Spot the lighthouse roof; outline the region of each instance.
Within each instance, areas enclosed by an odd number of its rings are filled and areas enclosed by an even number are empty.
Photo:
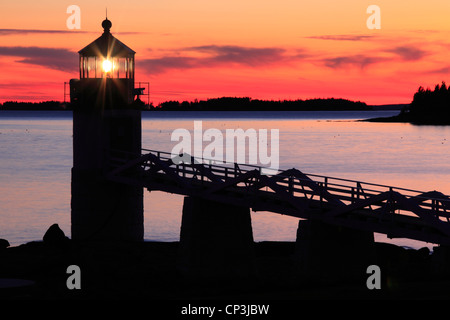
[[[123,43],[116,38],[110,33],[110,29],[112,25],[111,21],[106,18],[102,23],[102,27],[105,29],[102,35],[94,41],[79,51],[78,53],[83,56],[92,56],[115,57],[134,57],[135,52]]]

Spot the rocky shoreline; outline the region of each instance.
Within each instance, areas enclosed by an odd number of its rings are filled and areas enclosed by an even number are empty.
[[[269,300],[338,299],[449,299],[448,286],[450,282],[450,270],[447,255],[443,255],[437,250],[430,251],[426,248],[415,250],[384,243],[375,243],[376,261],[381,270],[381,290],[369,290],[366,284],[369,275],[365,272],[351,279],[315,276],[310,277],[298,271],[298,262],[295,255],[295,242],[254,242],[255,266],[254,273],[246,276],[212,277],[191,277],[182,272],[178,266],[179,242],[158,242],[124,243],[103,242],[77,243],[60,234],[54,238],[44,237],[43,241],[36,241],[13,247],[1,248],[0,253],[0,296],[4,299],[56,299],[60,300],[83,299],[148,299],[180,301],[194,299]],[[81,271],[81,289],[68,289],[67,282],[70,275],[67,271],[69,265],[77,265]]]

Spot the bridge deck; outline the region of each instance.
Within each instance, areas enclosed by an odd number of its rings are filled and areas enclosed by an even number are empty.
[[[170,153],[143,149],[143,155],[135,155],[118,152],[111,160],[112,170],[106,175],[109,179],[119,182],[141,186],[150,190],[158,190],[171,193],[202,198],[249,207],[254,211],[267,211],[304,219],[315,219],[338,225],[386,234],[389,238],[408,238],[437,244],[450,245],[450,197],[436,191],[425,192],[370,183],[304,173],[296,169],[290,169],[270,174],[264,174],[265,168],[250,165],[212,161],[184,155],[173,158]]]

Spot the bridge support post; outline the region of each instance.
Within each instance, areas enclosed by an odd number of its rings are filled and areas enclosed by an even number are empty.
[[[372,232],[364,231],[337,226],[314,220],[300,220],[297,233],[296,250],[295,256],[300,277],[304,277],[310,280],[328,282],[352,281],[367,278],[366,268],[375,262],[375,256],[374,237]]]
[[[195,197],[185,197],[184,202],[180,238],[179,268],[186,276],[197,278],[212,278],[239,279],[251,276],[254,270],[254,246],[251,222],[250,209],[229,204],[225,204]]]

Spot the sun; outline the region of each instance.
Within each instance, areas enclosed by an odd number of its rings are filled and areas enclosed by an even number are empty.
[[[109,60],[104,60],[102,64],[103,71],[107,73],[111,71],[113,67],[113,65],[111,61]]]

